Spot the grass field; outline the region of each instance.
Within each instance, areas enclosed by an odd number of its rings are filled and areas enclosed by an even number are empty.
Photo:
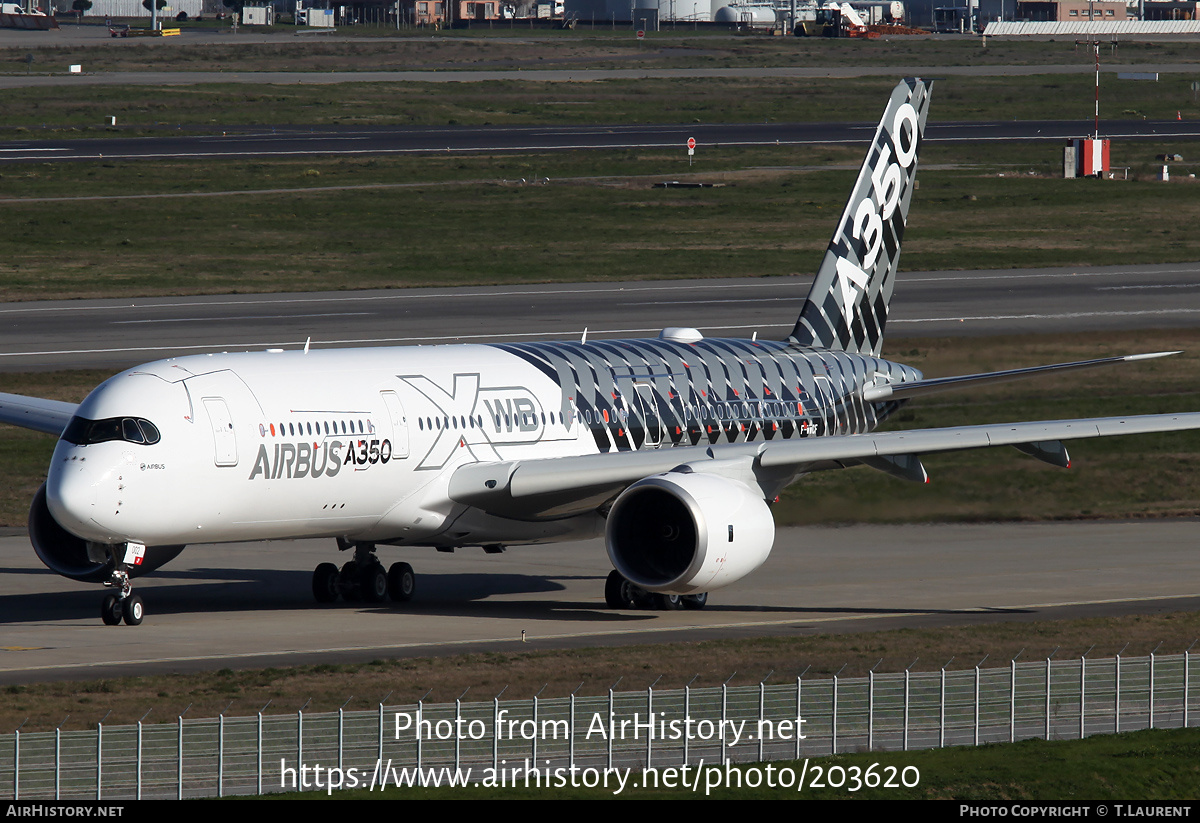
[[[548,31],[503,27],[435,32],[429,30],[339,29],[337,38],[325,41],[294,37],[292,27],[275,27],[273,42],[242,42],[235,36],[198,43],[191,40],[187,25],[182,37],[158,41],[132,40],[77,46],[57,46],[50,37],[29,47],[0,49],[0,63],[9,73],[64,72],[69,64],[82,64],[87,71],[149,71],[168,65],[175,71],[357,71],[564,68],[702,68],[796,66],[969,66],[1090,64],[1094,56],[1085,48],[1076,48],[1072,37],[1056,42],[990,39],[984,47],[976,38],[895,37],[870,41],[815,38],[789,38],[665,28],[638,41],[628,27]],[[1131,42],[1123,42],[1114,54],[1106,43],[1103,58],[1105,65],[1200,62],[1200,47],[1190,42]],[[31,52],[35,62],[25,63]]]
[[[821,146],[805,150],[709,148],[689,176],[685,153],[659,150],[458,157],[130,163],[30,164],[0,168],[0,185],[8,199],[0,201],[0,300],[72,296],[115,296],[340,289],[677,277],[783,275],[814,271],[854,178],[858,149]],[[1050,175],[1060,155],[1056,144],[1031,144],[999,150],[952,146],[931,146],[914,198],[902,265],[909,270],[1090,265],[1182,261],[1200,258],[1200,236],[1192,229],[1200,212],[1196,181],[1185,176],[1189,165],[1176,166],[1173,182],[1061,180]],[[1149,178],[1156,152],[1182,147],[1128,142],[1116,148],[1114,164],[1133,166],[1135,177]],[[726,183],[722,189],[654,190],[663,179],[694,179]],[[519,179],[550,179],[546,185],[521,185]]]
[[[880,107],[904,68],[892,75],[846,79],[730,78],[637,79],[547,83],[513,80],[472,83],[366,83],[262,85],[211,84],[155,87],[88,86],[0,90],[0,107],[6,113],[0,126],[0,139],[160,134],[172,131],[210,133],[241,127],[598,124],[628,123],[877,121]],[[949,77],[936,81],[931,116],[934,121],[1023,120],[1080,120],[1081,132],[1090,130],[1094,108],[1094,79],[1088,74],[1019,77]],[[1105,119],[1200,119],[1200,103],[1191,88],[1192,74],[1163,74],[1158,82],[1121,80],[1109,73],[1102,78],[1101,117]],[[109,116],[117,116],[117,128],[108,127]]]
[[[1200,768],[1195,755],[1200,744],[1200,729],[1184,730],[1149,730],[1069,741],[1030,740],[1013,744],[906,752],[870,753],[861,752],[799,761],[775,761],[769,774],[766,765],[738,764],[731,775],[722,767],[706,763],[704,777],[697,779],[695,765],[688,773],[686,788],[680,785],[680,768],[674,769],[672,790],[662,782],[649,789],[641,768],[633,768],[628,785],[619,793],[615,780],[606,788],[552,789],[531,787],[390,790],[373,793],[361,790],[333,793],[333,799],[574,799],[579,800],[664,799],[760,800],[764,799],[953,800],[962,803],[1004,804],[1001,808],[1015,816],[1041,816],[1020,806],[1031,801],[1087,802],[1092,801],[1193,801]],[[823,787],[797,790],[794,782],[805,769],[810,781],[819,774]],[[890,785],[863,785],[871,767],[875,776],[885,775]],[[324,799],[324,793],[286,794],[279,799]],[[912,787],[905,786],[898,776],[903,772]],[[958,816],[957,805],[942,812]],[[658,780],[665,781],[668,775],[660,770]]]

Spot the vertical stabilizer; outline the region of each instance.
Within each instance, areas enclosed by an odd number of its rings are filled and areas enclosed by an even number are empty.
[[[877,129],[854,188],[789,340],[803,345],[879,356],[894,280],[915,179],[918,153],[926,122],[932,82],[909,77],[897,85]]]

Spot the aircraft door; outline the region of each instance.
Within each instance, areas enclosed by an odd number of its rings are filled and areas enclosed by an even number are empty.
[[[409,436],[406,418],[402,402],[396,392],[388,390],[380,393],[388,413],[391,424],[392,442],[392,457],[397,458],[404,458],[409,456]]]
[[[202,402],[210,422],[214,438],[215,455],[214,462],[217,467],[229,467],[236,466],[238,462],[236,435],[231,414],[225,399],[218,397],[203,397]]]
[[[644,383],[636,383],[635,388],[644,424],[645,437],[643,446],[650,447],[657,447],[661,444],[662,434],[662,427],[652,386]]]

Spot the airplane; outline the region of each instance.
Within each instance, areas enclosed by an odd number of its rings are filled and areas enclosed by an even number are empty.
[[[415,546],[500,552],[507,546],[603,536],[613,569],[605,583],[605,601],[612,608],[702,609],[710,592],[744,578],[766,561],[775,537],[770,505],[787,485],[810,473],[862,464],[909,481],[929,482],[921,454],[1007,445],[1053,465],[1070,466],[1064,440],[1200,428],[1200,413],[1008,423],[879,433],[874,430],[909,400],[936,392],[1174,354],[1168,351],[934,379],[880,355],[930,100],[931,82],[908,77],[892,93],[843,213],[792,332],[784,340],[706,338],[695,328],[666,327],[656,338],[460,345],[258,351],[177,357],[137,366],[103,382],[80,404],[0,394],[0,421],[60,436],[44,483],[36,493],[29,515],[30,543],[48,568],[71,579],[103,583],[102,621],[140,625],[146,609],[130,580],[163,566],[190,544],[325,538],[351,556],[343,564],[321,563],[312,576],[316,601],[408,601],[417,589],[414,570],[403,561],[385,570],[377,550]]]

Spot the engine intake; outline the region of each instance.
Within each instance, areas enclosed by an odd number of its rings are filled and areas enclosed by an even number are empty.
[[[77,537],[66,530],[54,519],[47,505],[45,483],[36,492],[30,510],[28,524],[29,537],[37,555],[47,567],[58,574],[71,579],[87,582],[102,582],[107,580],[112,570],[112,564],[108,562],[97,562],[89,557],[87,541]],[[185,547],[181,545],[147,547],[142,563],[129,569],[130,577],[138,577],[157,569],[178,555]]]
[[[769,508],[758,493],[745,484],[717,475],[683,470],[639,480],[618,497],[609,513],[606,529],[606,549],[615,568],[631,582],[649,591],[677,594],[707,592],[738,581],[759,567],[767,559],[773,543],[775,525]]]

